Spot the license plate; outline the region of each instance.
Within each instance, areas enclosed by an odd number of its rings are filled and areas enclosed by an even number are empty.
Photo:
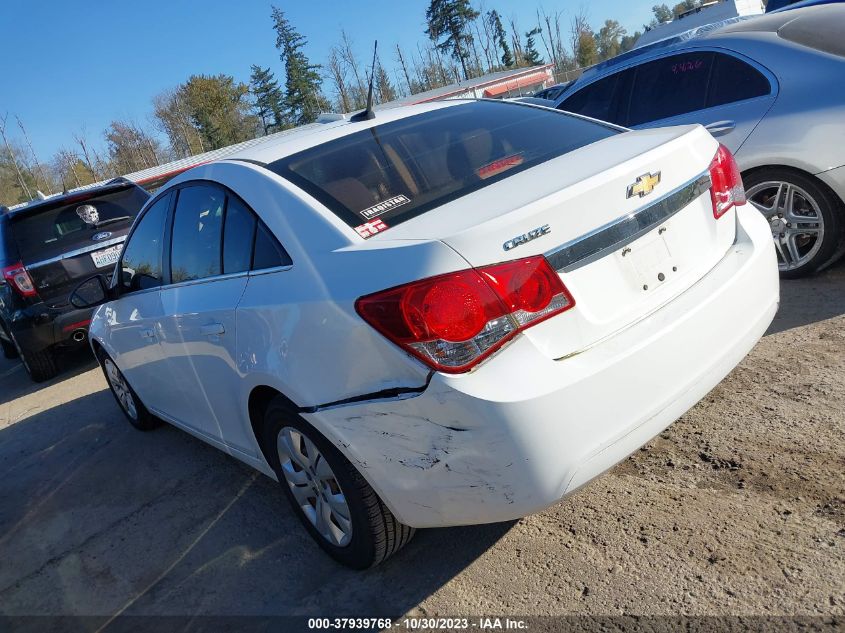
[[[91,257],[96,267],[101,268],[108,266],[113,266],[118,261],[123,244],[118,244],[105,249],[91,253]]]
[[[651,239],[631,246],[623,258],[630,268],[639,285],[645,290],[651,290],[669,280],[677,269],[667,243],[659,234]]]

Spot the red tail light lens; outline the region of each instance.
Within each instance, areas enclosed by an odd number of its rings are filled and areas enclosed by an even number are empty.
[[[2,269],[3,278],[20,294],[25,297],[32,297],[37,296],[37,292],[31,277],[21,262],[12,266],[6,267]]]
[[[461,373],[471,369],[522,330],[573,307],[576,303],[557,274],[542,255],[486,267],[461,271],[422,280],[359,298],[354,306],[362,318],[387,338],[434,369],[449,373]]]
[[[714,217],[718,219],[734,206],[746,204],[746,196],[738,166],[732,154],[725,146],[720,144],[719,148],[709,168],[711,180],[711,195]]]

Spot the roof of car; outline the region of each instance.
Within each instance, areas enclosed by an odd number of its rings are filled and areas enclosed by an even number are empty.
[[[58,206],[71,201],[88,199],[101,193],[139,186],[125,178],[119,177],[100,185],[66,193],[58,194],[14,206],[9,208],[0,206],[0,215],[4,215],[10,218],[17,217],[48,208]]]
[[[761,15],[735,17],[715,23],[702,26],[627,52],[587,69],[574,84],[580,85],[608,70],[640,58],[647,58],[658,52],[682,49],[697,43],[709,42],[723,37],[754,33],[776,33],[788,24],[798,21],[812,21],[820,26],[826,24],[832,29],[841,29],[841,19],[845,12],[845,7],[841,4],[826,4]],[[830,19],[830,14],[835,15],[837,19]]]

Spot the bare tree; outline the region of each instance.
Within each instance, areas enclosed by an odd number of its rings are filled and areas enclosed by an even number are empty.
[[[512,44],[514,59],[514,65],[517,67],[524,65],[525,57],[520,38],[520,33],[516,17],[513,14],[509,19],[509,23],[511,28]]]
[[[333,85],[337,97],[338,103],[342,112],[349,112],[353,109],[346,80],[346,66],[337,47],[332,47],[328,62],[326,66],[329,78]]]
[[[571,26],[571,48],[573,57],[577,57],[578,51],[580,46],[581,34],[585,32],[591,32],[589,24],[589,16],[587,8],[581,4],[577,13],[573,16]]]
[[[352,49],[353,43],[351,39],[345,30],[341,30],[341,42],[338,49],[338,53],[343,62],[351,69],[355,78],[357,89],[352,91],[353,95],[354,108],[364,107],[366,103],[367,88],[366,83],[362,79],[357,60]]]
[[[8,116],[7,112],[3,117],[0,123],[0,135],[16,172],[19,184],[21,188],[25,193],[28,198],[32,199],[32,194],[24,179],[15,155],[9,143],[6,133],[6,123]]]
[[[15,117],[19,127],[20,128],[35,164],[36,169],[47,193],[53,193],[53,183],[52,179],[48,177],[37,157],[27,132],[20,118],[16,115]]]
[[[398,43],[396,45],[398,60],[402,69],[404,76],[406,82],[408,87],[408,93],[413,94],[414,90],[408,70],[403,56],[402,51]]]
[[[96,154],[93,150],[89,151],[88,144],[85,138],[85,129],[83,128],[80,134],[74,133],[73,137],[82,150],[85,163],[88,168],[96,180],[100,180],[102,177],[97,167],[96,161]],[[95,160],[92,160],[92,154],[94,155]]]

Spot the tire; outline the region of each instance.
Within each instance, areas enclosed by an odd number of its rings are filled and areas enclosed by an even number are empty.
[[[149,431],[160,425],[161,421],[150,413],[143,404],[109,355],[102,350],[98,350],[97,357],[109,387],[117,403],[127,420],[137,429],[143,431]]]
[[[58,373],[58,368],[54,351],[50,348],[36,351],[32,350],[22,349],[17,343],[13,337],[12,339],[15,349],[32,381],[38,383],[53,379]]]
[[[399,522],[357,470],[336,447],[299,416],[292,412],[283,397],[278,397],[269,404],[265,415],[261,438],[270,462],[295,512],[311,536],[330,556],[343,565],[356,569],[366,569],[379,564],[394,554],[411,540],[415,530]],[[304,459],[311,469],[301,467],[280,445],[297,443],[300,457],[311,452],[310,459]],[[323,506],[329,515],[321,532],[316,522],[317,512]],[[310,516],[303,507],[302,503],[310,504],[314,517]],[[318,499],[318,488],[323,488],[323,501]],[[309,494],[314,501],[303,501]],[[331,538],[324,535],[325,530],[331,533]],[[293,491],[294,486],[299,492],[299,498]],[[334,506],[327,501],[331,496]]]
[[[769,220],[778,256],[779,271],[782,278],[798,278],[816,273],[834,261],[843,238],[843,225],[845,221],[845,210],[841,201],[822,183],[808,174],[787,168],[762,168],[742,177],[749,201]]]

